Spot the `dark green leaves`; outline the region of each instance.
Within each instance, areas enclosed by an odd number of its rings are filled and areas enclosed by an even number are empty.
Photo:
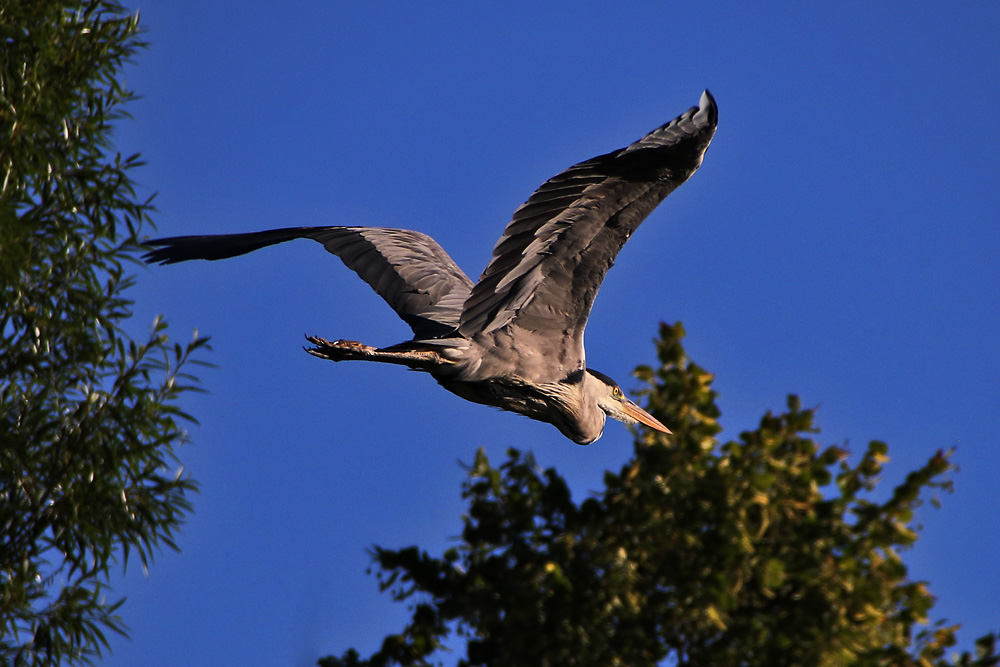
[[[139,245],[139,232],[151,209],[148,201],[137,200],[129,174],[140,164],[137,157],[123,158],[111,150],[110,128],[131,96],[117,81],[121,66],[140,46],[137,20],[114,1],[15,1],[0,4],[0,133],[0,336],[0,664],[35,665],[88,662],[106,645],[107,632],[125,632],[117,612],[121,604],[105,586],[111,566],[137,555],[144,568],[160,546],[174,547],[173,533],[191,507],[187,496],[195,487],[175,458],[173,448],[185,439],[180,423],[191,418],[176,407],[179,394],[196,387],[196,380],[180,370],[206,341],[171,346],[164,322],[156,321],[145,338],[135,341],[121,329],[133,305],[125,295],[134,279],[125,271]]]

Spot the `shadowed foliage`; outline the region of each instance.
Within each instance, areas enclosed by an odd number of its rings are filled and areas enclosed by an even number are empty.
[[[456,664],[494,666],[561,665],[820,665],[986,666],[999,664],[993,634],[978,640],[974,652],[948,656],[958,626],[931,621],[933,598],[924,582],[910,580],[901,553],[917,540],[912,514],[928,494],[949,487],[949,452],[939,451],[880,502],[872,494],[889,452],[885,443],[871,442],[854,464],[843,447],[817,444],[813,412],[792,395],[783,414],[765,414],[756,429],[742,432],[736,440],[722,441],[712,375],[685,357],[680,324],[662,325],[658,345],[659,366],[638,368],[650,411],[674,431],[673,437],[651,432],[638,436],[633,457],[618,473],[606,473],[604,491],[577,503],[555,469],[539,470],[531,454],[511,449],[507,460],[495,468],[480,450],[462,492],[469,505],[459,544],[436,559],[416,548],[373,550],[382,589],[411,604],[412,619],[403,632],[386,637],[381,649],[364,661],[355,651],[319,660],[321,667],[454,664],[457,656],[443,652],[458,643],[464,652]]]
[[[206,341],[196,339],[186,346],[169,344],[163,321],[156,321],[146,337],[135,341],[123,330],[132,302],[124,295],[134,281],[127,271],[139,249],[139,235],[152,207],[136,197],[130,175],[140,161],[114,153],[110,141],[112,124],[124,116],[120,106],[132,97],[118,82],[122,65],[141,45],[137,20],[112,1],[6,0],[0,4],[0,266],[0,436],[0,665],[47,665],[89,662],[107,645],[106,631],[125,632],[117,613],[121,603],[106,586],[112,567],[137,555],[144,568],[160,545],[173,547],[172,534],[190,508],[187,496],[195,487],[174,458],[174,447],[185,439],[178,422],[191,418],[177,408],[177,398],[196,381],[179,370]]]

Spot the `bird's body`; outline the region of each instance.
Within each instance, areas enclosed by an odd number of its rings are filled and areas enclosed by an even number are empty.
[[[171,263],[193,259],[223,259],[296,238],[308,238],[321,243],[366,281],[414,331],[413,340],[387,348],[375,348],[351,341],[328,341],[310,336],[310,354],[332,360],[368,360],[399,364],[431,374],[443,387],[465,399],[511,411],[552,424],[574,442],[587,445],[601,436],[606,416],[668,432],[662,424],[623,396],[619,387],[606,376],[586,368],[583,334],[593,300],[618,252],[648,213],[697,169],[716,129],[717,109],[707,90],[698,105],[627,147],[577,164],[544,183],[514,214],[478,283],[471,281],[431,237],[409,230],[366,227],[298,227],[243,234],[173,237],[150,242],[157,248],[146,255],[147,262]]]

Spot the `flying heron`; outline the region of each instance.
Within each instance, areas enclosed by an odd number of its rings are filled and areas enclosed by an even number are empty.
[[[614,380],[585,366],[584,329],[599,287],[621,248],[651,211],[699,168],[717,125],[717,105],[706,89],[696,106],[626,147],[576,164],[542,184],[514,213],[478,282],[471,281],[434,239],[417,231],[369,227],[295,227],[251,233],[171,237],[148,242],[158,248],[144,255],[146,262],[166,264],[195,259],[217,260],[241,255],[271,245],[303,237],[317,241],[366,281],[413,330],[413,340],[381,349],[355,342],[307,336],[310,355],[334,361],[365,360],[397,364],[429,373],[442,387],[467,400],[514,412],[551,424],[572,441],[585,446],[601,437],[607,416],[626,423],[640,423],[668,434],[668,428],[625,396]]]

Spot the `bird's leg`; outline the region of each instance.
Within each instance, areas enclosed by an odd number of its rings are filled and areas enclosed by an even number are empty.
[[[403,346],[396,346],[392,348],[377,348],[354,341],[343,340],[331,341],[316,336],[306,336],[307,340],[316,346],[311,348],[305,348],[308,353],[319,358],[335,361],[363,360],[397,364],[423,370],[427,370],[450,362],[433,350],[408,349]]]

